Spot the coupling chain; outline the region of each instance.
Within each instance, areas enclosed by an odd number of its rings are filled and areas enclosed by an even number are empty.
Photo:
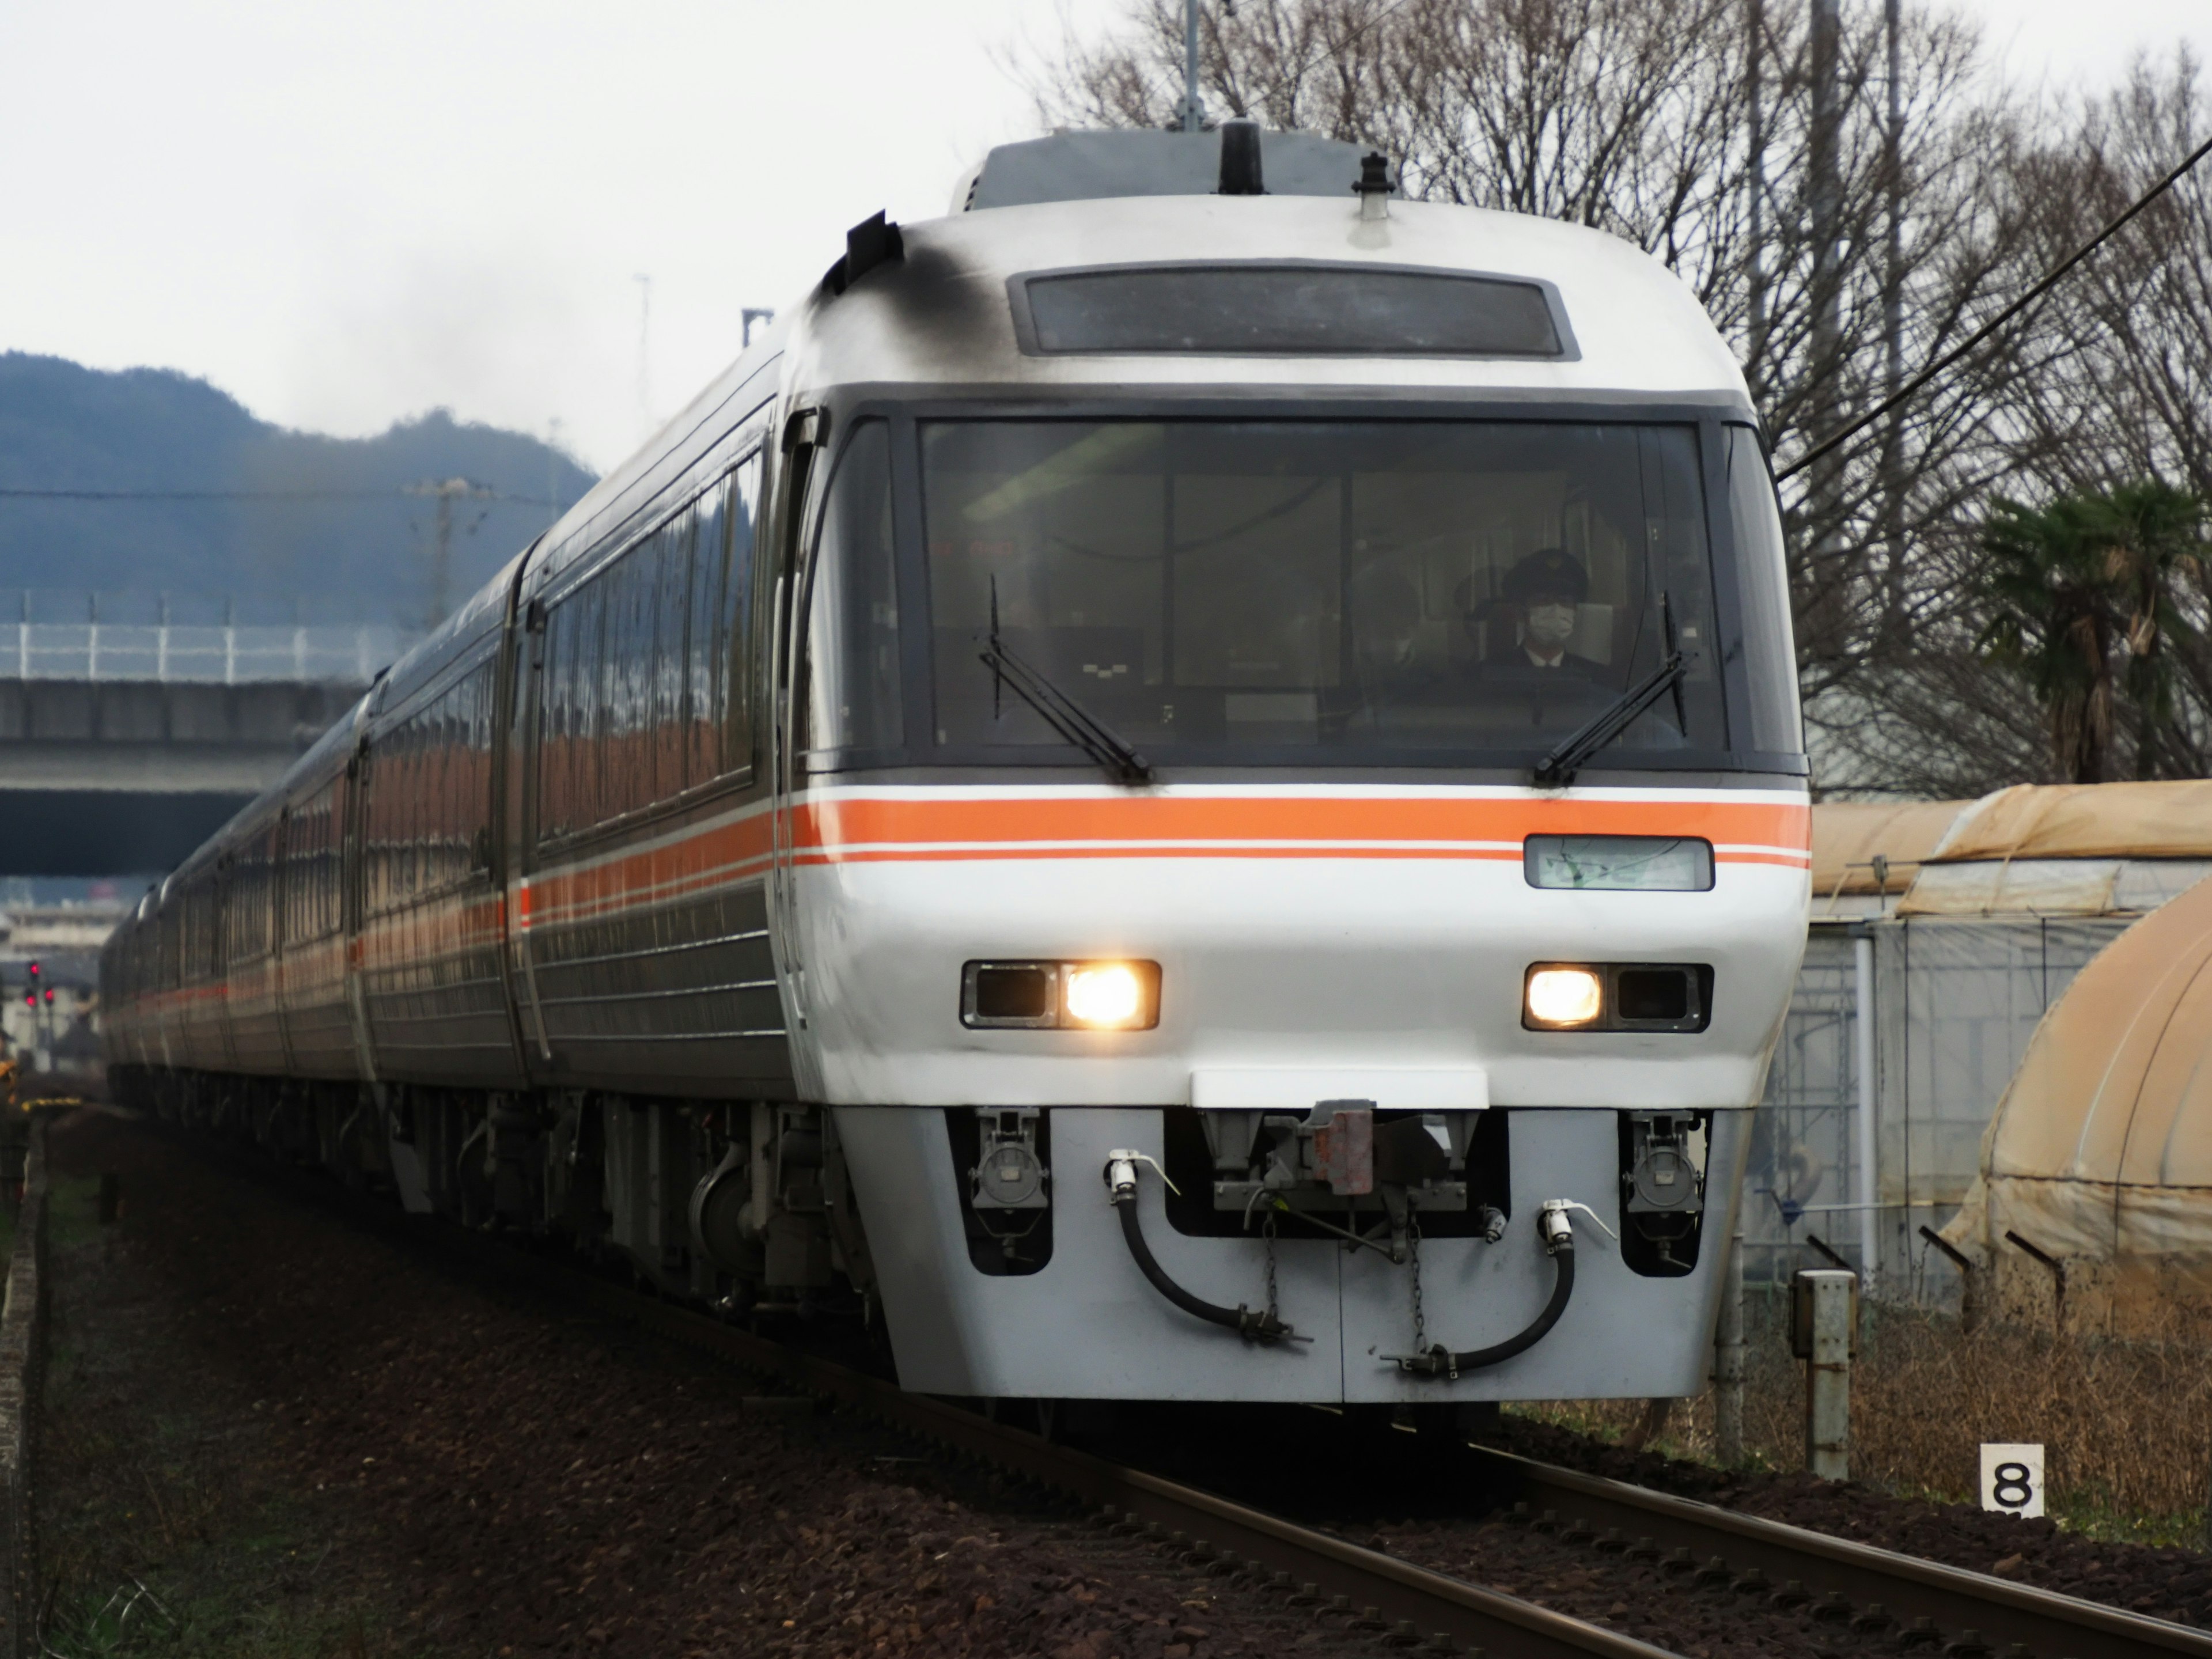
[[[1274,1213],[1271,1211],[1263,1219],[1262,1234],[1264,1243],[1266,1312],[1268,1322],[1272,1324],[1279,1321],[1276,1247],[1277,1228]]]
[[[1427,1352],[1419,1256],[1420,1234],[1417,1208],[1408,1215],[1408,1237],[1413,1331],[1413,1350],[1417,1354]]]

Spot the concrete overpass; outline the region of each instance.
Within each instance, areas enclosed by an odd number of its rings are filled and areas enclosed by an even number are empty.
[[[103,622],[88,600],[78,622],[0,622],[0,873],[31,876],[98,876],[166,871],[264,787],[356,699],[373,675],[411,641],[392,628]]]

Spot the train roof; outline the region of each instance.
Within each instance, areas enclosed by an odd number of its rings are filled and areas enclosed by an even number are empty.
[[[1215,134],[1062,133],[996,149],[963,187],[967,210],[899,228],[903,256],[872,269],[841,293],[827,280],[778,317],[759,341],[571,509],[530,555],[531,585],[659,512],[668,490],[772,395],[861,384],[1027,393],[1133,386],[1398,396],[1462,393],[1717,402],[1750,416],[1753,408],[1739,368],[1694,296],[1659,260],[1608,233],[1528,216],[1391,198],[1384,219],[1365,218],[1355,191],[1358,147],[1303,134],[1262,133],[1269,195],[1159,194],[1201,187],[1219,152]],[[1179,263],[1311,264],[1484,275],[1546,286],[1572,349],[1558,359],[1335,353],[1273,356],[1198,352],[1042,354],[1024,351],[1009,283],[1032,273]],[[455,619],[411,654],[416,664],[444,659],[444,643],[492,618]],[[503,600],[511,569],[478,598],[489,610]],[[403,661],[393,684],[414,678]]]
[[[1352,189],[1358,147],[1297,134],[1262,134],[1271,195],[1157,194],[1200,183],[1218,152],[1212,134],[1077,133],[997,148],[980,169],[968,211],[900,227],[904,256],[872,269],[839,295],[827,281],[779,316],[758,342],[570,510],[532,556],[533,580],[642,514],[649,517],[666,489],[775,392],[870,384],[1029,392],[1122,386],[1329,391],[1371,395],[1457,392],[1719,402],[1749,416],[1753,408],[1740,368],[1692,294],[1662,263],[1612,234],[1530,216],[1391,198],[1384,220],[1366,219]],[[1008,283],[1036,271],[1179,263],[1297,263],[1484,274],[1548,285],[1573,343],[1572,356],[1557,360],[1364,355],[1024,354]]]
[[[1662,262],[1609,233],[1531,216],[1448,204],[1390,200],[1386,218],[1369,219],[1349,191],[1342,199],[1312,195],[1138,197],[1046,203],[972,211],[902,228],[903,258],[873,268],[840,295],[817,289],[792,334],[790,384],[808,391],[859,382],[1041,392],[1140,384],[1155,388],[1215,386],[1392,395],[1457,392],[1718,399],[1751,410],[1741,369],[1693,295]],[[1563,317],[1569,348],[1555,356],[1379,351],[1042,350],[1019,331],[1014,289],[1036,274],[1176,265],[1293,266],[1486,276],[1547,288]]]
[[[1048,202],[1133,197],[1188,196],[1215,193],[1219,184],[1223,142],[1219,132],[1117,129],[1056,131],[1045,137],[996,146],[958,182],[951,210],[955,213]],[[1346,203],[1362,176],[1363,147],[1302,131],[1257,132],[1265,191],[1271,194],[1316,195]]]

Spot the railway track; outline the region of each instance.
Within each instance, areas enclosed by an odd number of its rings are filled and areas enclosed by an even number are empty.
[[[1124,1465],[929,1396],[913,1395],[865,1371],[489,1238],[422,1221],[363,1196],[325,1188],[316,1197],[376,1233],[510,1283],[572,1302],[850,1410],[1083,1503],[1096,1523],[1352,1629],[1373,1631],[1378,1644],[1436,1652],[1480,1652],[1493,1659],[1678,1659],[1668,1650],[1297,1523],[1223,1496]],[[1485,1448],[1465,1444],[1443,1460],[1438,1473],[1500,1504],[1504,1518],[1598,1555],[1647,1560],[1696,1584],[1805,1611],[1854,1638],[1861,1651],[1923,1652],[1952,1659],[2212,1659],[2212,1633]],[[174,1144],[267,1182],[274,1172],[266,1163],[170,1132]],[[297,1181],[275,1183],[300,1197]]]
[[[1486,1492],[1510,1505],[1507,1517],[1601,1553],[1656,1554],[1661,1566],[1707,1583],[1808,1609],[1862,1635],[1887,1638],[1902,1650],[1921,1650],[1961,1658],[2019,1654],[2025,1659],[2142,1659],[2179,1655],[2212,1656],[2212,1633],[2090,1601],[1487,1449],[1466,1449]]]

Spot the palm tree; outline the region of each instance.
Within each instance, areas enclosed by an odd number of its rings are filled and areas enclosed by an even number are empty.
[[[2066,781],[2104,781],[2112,756],[2116,696],[2123,690],[2137,714],[2136,773],[2148,776],[2155,768],[2160,734],[2172,719],[2173,665],[2165,642],[2191,631],[2172,591],[2182,574],[2203,575],[2204,503],[2154,477],[2104,492],[2062,495],[2040,509],[1999,497],[1978,537],[1984,562],[1980,587],[1990,613],[1977,642],[1984,657],[2020,671],[2047,715],[2055,772]]]

